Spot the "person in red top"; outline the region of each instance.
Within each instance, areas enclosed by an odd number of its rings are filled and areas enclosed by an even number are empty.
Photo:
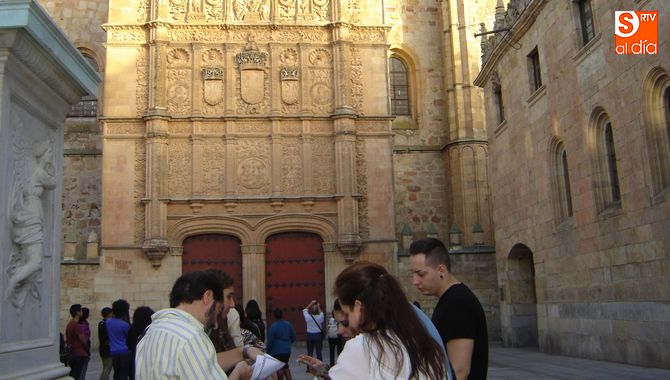
[[[79,326],[79,321],[83,314],[82,307],[80,304],[73,304],[70,308],[70,313],[72,318],[68,323],[66,327],[66,344],[70,347],[71,357],[69,364],[71,369],[69,376],[75,379],[81,378],[83,370],[89,360],[86,339],[83,335]]]

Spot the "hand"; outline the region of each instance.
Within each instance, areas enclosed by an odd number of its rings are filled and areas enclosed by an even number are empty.
[[[306,364],[308,370],[312,375],[323,378],[328,378],[328,366],[321,361],[315,358],[305,355],[299,355],[297,361],[303,364]]]
[[[231,380],[247,380],[251,378],[253,371],[251,367],[245,362],[241,361],[235,365],[233,370],[228,378]]]
[[[261,350],[255,347],[249,347],[247,350],[248,355],[251,360],[255,361],[258,356],[263,356],[264,354],[265,353]]]

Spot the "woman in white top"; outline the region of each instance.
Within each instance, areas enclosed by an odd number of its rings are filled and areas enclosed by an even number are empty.
[[[413,310],[397,280],[387,272],[385,268],[377,264],[361,262],[349,267],[337,276],[334,292],[348,318],[349,326],[357,331],[358,335],[347,342],[335,365],[322,377],[334,380],[405,379],[435,380],[446,379],[446,373],[443,351],[427,331]],[[320,363],[312,358],[303,357],[302,360],[317,367]]]

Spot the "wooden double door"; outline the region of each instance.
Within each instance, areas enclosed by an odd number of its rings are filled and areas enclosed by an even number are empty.
[[[273,311],[277,308],[282,310],[284,318],[292,324],[300,340],[305,338],[306,326],[301,310],[312,300],[320,301],[325,313],[325,281],[323,243],[319,235],[303,232],[288,232],[271,235],[266,242],[265,273],[255,273],[254,276],[265,276],[266,294],[265,306],[266,324],[268,328],[274,321]],[[244,299],[243,288],[243,274],[241,242],[237,237],[223,234],[204,234],[186,238],[183,243],[182,272],[184,273],[211,268],[223,270],[233,278],[237,303],[242,303]],[[264,300],[257,300],[262,306]]]

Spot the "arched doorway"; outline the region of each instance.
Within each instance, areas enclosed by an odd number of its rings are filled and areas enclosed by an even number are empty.
[[[315,234],[302,232],[289,232],[276,234],[269,237],[266,242],[266,307],[268,326],[275,320],[272,315],[274,308],[279,308],[283,311],[284,319],[288,320],[294,327],[299,339],[305,339],[305,322],[302,315],[302,309],[312,300],[317,300],[324,308],[325,302],[324,260],[322,240],[320,236]]]
[[[240,303],[243,298],[243,286],[241,241],[235,236],[220,234],[204,234],[189,237],[185,239],[183,243],[182,272],[185,273],[212,268],[219,269],[223,271],[232,277],[234,281],[235,293],[236,302]]]
[[[504,304],[507,316],[503,315],[503,340],[506,346],[517,347],[538,347],[537,312],[537,301],[535,287],[535,278],[533,256],[532,251],[526,246],[522,244],[516,244],[509,253],[507,263],[506,277],[508,288],[508,300]]]

